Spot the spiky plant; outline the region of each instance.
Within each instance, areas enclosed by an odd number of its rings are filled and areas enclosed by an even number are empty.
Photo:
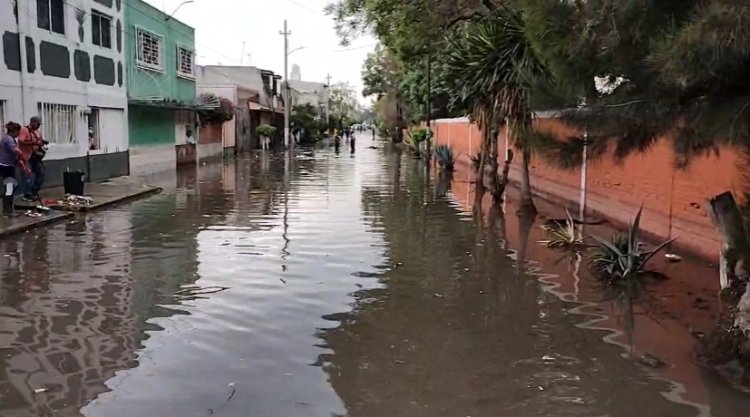
[[[642,211],[641,207],[630,227],[627,235],[616,235],[610,240],[598,237],[592,236],[599,244],[598,250],[590,260],[590,268],[597,278],[613,285],[623,280],[637,279],[638,275],[644,272],[649,261],[658,253],[676,239],[672,239],[664,242],[651,251],[642,251],[639,239],[640,231],[640,222]]]
[[[563,250],[580,248],[583,243],[583,239],[576,229],[575,222],[566,208],[566,216],[565,223],[553,222],[543,225],[542,228],[547,231],[550,238],[549,240],[540,242],[552,249]]]
[[[449,145],[442,144],[435,147],[434,152],[435,156],[440,167],[446,171],[451,172],[454,170],[456,157],[452,149]]]

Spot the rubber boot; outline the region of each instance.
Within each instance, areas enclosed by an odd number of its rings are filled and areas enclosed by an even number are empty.
[[[14,212],[14,199],[14,194],[16,183],[15,178],[7,178],[3,180],[3,202],[2,207],[3,215],[8,216],[12,216]]]

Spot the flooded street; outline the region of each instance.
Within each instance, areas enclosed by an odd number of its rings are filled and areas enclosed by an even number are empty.
[[[331,148],[306,150],[291,164],[282,155],[250,157],[182,172],[161,195],[2,241],[0,301],[0,416],[5,417],[193,417],[201,416],[362,417],[689,416],[735,417],[747,414],[750,398],[694,364],[690,353],[695,340],[678,316],[667,312],[655,318],[638,310],[628,320],[565,263],[555,262],[536,241],[543,238],[538,226],[520,221],[510,206],[505,216],[474,216],[467,204],[469,183],[456,180],[448,192],[446,184],[428,185],[421,164],[391,148],[370,149],[371,140],[361,137],[355,157],[344,146],[339,156]],[[627,354],[630,348],[664,359],[664,368],[646,367]],[[712,323],[709,310],[698,321]]]

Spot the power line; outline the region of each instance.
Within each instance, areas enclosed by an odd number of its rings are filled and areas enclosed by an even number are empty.
[[[311,12],[318,15],[322,15],[320,10],[315,10],[301,3],[300,3],[296,0],[286,0],[286,1],[298,6]]]

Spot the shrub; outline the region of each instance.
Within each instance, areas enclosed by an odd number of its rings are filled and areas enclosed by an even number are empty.
[[[257,130],[259,135],[265,137],[273,137],[277,129],[273,126],[267,124],[263,124],[263,125],[258,126]]]
[[[593,236],[599,244],[597,251],[590,260],[590,267],[597,277],[612,283],[619,281],[631,279],[644,272],[649,261],[675,239],[664,242],[651,251],[643,252],[639,243],[640,225],[640,220],[642,213],[642,206],[630,227],[628,235],[617,235],[609,240]]]

